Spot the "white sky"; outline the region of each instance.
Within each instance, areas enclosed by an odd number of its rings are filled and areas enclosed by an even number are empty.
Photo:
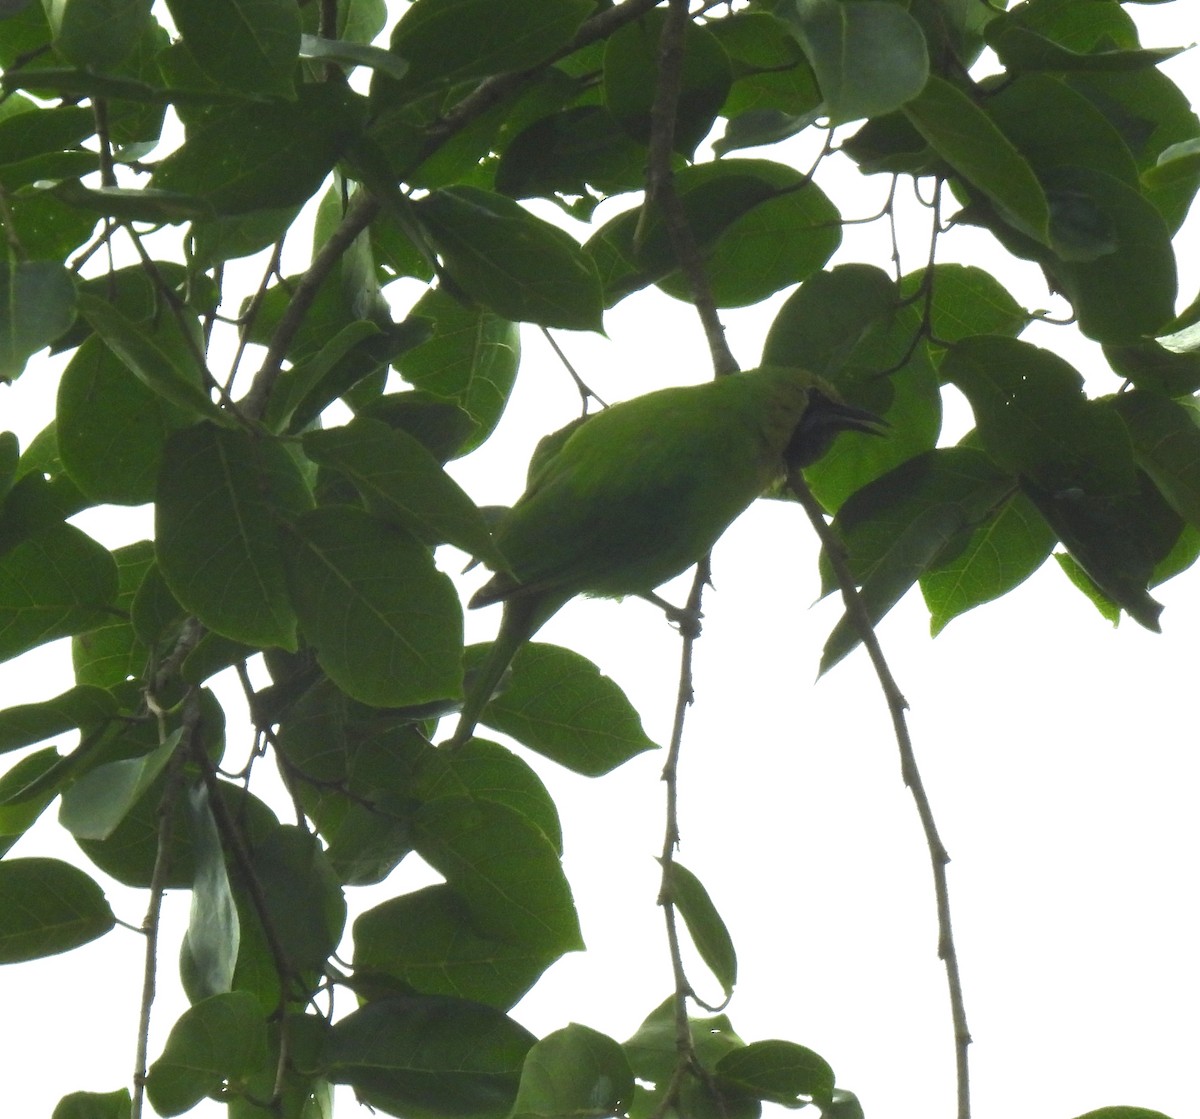
[[[1069,1119],[1106,1104],[1138,1104],[1183,1119],[1200,1114],[1195,1055],[1200,1042],[1200,911],[1196,899],[1200,772],[1193,704],[1200,639],[1200,593],[1193,571],[1154,592],[1166,605],[1160,637],[1127,620],[1114,631],[1050,563],[1012,595],[955,621],[933,642],[919,595],[908,596],[881,625],[883,646],[910,705],[913,740],[949,853],[952,902],[967,1003],[976,1119]],[[886,709],[861,651],[813,685],[821,645],[838,612],[817,598],[816,545],[800,511],[762,501],[738,521],[717,546],[682,765],[683,863],[701,876],[730,927],[739,953],[740,981],[729,1014],[743,1039],[788,1038],[821,1052],[874,1119],[931,1119],[953,1115],[953,1053],[927,856],[910,799],[901,782]],[[662,829],[661,755],[644,755],[599,781],[578,778],[529,755],[558,801],[566,835],[566,861],[590,951],[560,960],[513,1015],[539,1036],[575,1019],[623,1040],[669,991],[670,973],[656,896]],[[122,929],[73,953],[0,971],[0,1044],[9,1062],[5,1114],[46,1117],[65,1091],[121,1087],[132,1067],[142,942]],[[629,298],[608,318],[609,341],[572,335],[559,338],[589,383],[609,401],[708,374],[707,354],[689,308],[653,293]],[[655,740],[666,741],[676,688],[678,637],[646,603],[573,602],[539,636],[587,654],[626,689]],[[496,443],[460,465],[457,476],[481,504],[514,499],[533,440],[575,412],[575,390],[532,330],[520,382]],[[70,683],[61,644],[0,669],[6,704],[55,694]],[[182,1007],[173,972],[188,898],[169,896],[152,1055]],[[1195,41],[1200,24],[1186,3],[1133,8],[1147,46]],[[25,442],[47,419],[46,372],[33,367],[8,395],[9,418]],[[729,315],[731,343],[744,365],[754,365],[773,306]],[[1200,225],[1195,216],[1179,240],[1182,307],[1200,290]],[[887,265],[883,226],[849,230],[844,255]],[[943,239],[941,257],[1010,268],[986,240]],[[107,510],[80,523],[108,545],[134,538],[128,514]],[[53,811],[13,854],[64,853]],[[1099,393],[1116,382],[1084,345],[1067,351]],[[122,919],[140,923],[145,896],[113,885],[109,896]],[[1195,52],[1164,67],[1200,103]],[[1032,268],[1015,268],[1026,306],[1048,303]],[[491,638],[495,611],[470,614],[471,640]],[[352,893],[354,913],[400,888]],[[1056,348],[1069,333],[1046,328],[1025,338]],[[922,225],[904,270],[919,266],[926,240]],[[715,1001],[719,994],[696,964],[693,981]],[[225,1113],[208,1103],[191,1113],[202,1118]],[[347,1096],[338,1116],[357,1114]]]

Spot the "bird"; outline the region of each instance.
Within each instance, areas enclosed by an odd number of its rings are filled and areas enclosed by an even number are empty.
[[[498,553],[508,562],[468,601],[471,609],[502,602],[504,609],[498,633],[481,668],[471,676],[450,747],[467,742],[517,650],[576,594],[617,598],[636,595],[656,600],[654,589],[700,561],[735,518],[789,469],[804,468],[819,460],[842,430],[882,435],[888,425],[873,413],[844,404],[830,384],[803,368],[769,365],[691,385],[665,388],[627,400],[580,419],[543,440],[531,460],[525,493],[499,519],[492,534]]]

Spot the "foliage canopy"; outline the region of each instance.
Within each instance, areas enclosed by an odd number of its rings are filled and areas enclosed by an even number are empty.
[[[61,695],[0,711],[0,750],[17,758],[0,780],[0,852],[7,852],[53,802],[87,862],[121,882],[149,890],[153,909],[163,889],[191,889],[194,901],[180,966],[191,1005],[131,1092],[69,1094],[59,1119],[141,1114],[143,1090],[162,1116],[219,1096],[235,1119],[326,1116],[335,1082],[387,1115],[484,1119],[575,1114],[756,1116],[766,1102],[852,1119],[863,1111],[821,1056],[791,1041],[742,1042],[721,1012],[681,1023],[682,989],[622,1044],[580,1025],[537,1039],[506,1014],[554,960],[581,946],[554,802],[520,754],[479,737],[450,752],[432,744],[480,650],[464,649],[461,600],[433,557],[445,543],[498,564],[485,515],[443,469],[491,437],[519,372],[519,325],[597,332],[609,308],[651,286],[696,304],[705,322],[792,288],[763,338],[762,363],[807,367],[892,425],[890,439],[841,443],[804,476],[831,520],[871,623],[919,584],[934,629],[1014,589],[1051,555],[1104,615],[1159,627],[1153,587],[1200,556],[1200,300],[1180,310],[1172,242],[1200,186],[1200,121],[1158,64],[1175,52],[1142,47],[1128,0],[770,0],[693,4],[622,0],[310,0],[10,0],[0,4],[0,213],[8,251],[0,270],[0,377],[11,383],[47,347],[63,361],[54,422],[26,446],[0,436],[0,659],[69,637],[76,679]],[[572,771],[598,777],[653,745],[620,689],[571,650],[531,643],[482,721]],[[62,952],[110,932],[117,920],[97,881],[67,861],[14,856],[0,861],[0,962]],[[1036,264],[1110,372],[1110,391],[1089,397],[1076,367],[1019,336],[1039,318],[982,267],[939,262],[937,245],[964,225],[984,229],[1012,256]],[[895,183],[920,179],[933,231],[928,258],[908,272],[835,259],[849,215],[825,174],[848,166],[893,183],[880,221],[896,221]],[[701,882],[668,859],[663,891],[727,995],[737,978],[734,948]],[[355,921],[342,964],[347,888],[381,882],[410,854],[426,860],[446,881],[387,899]],[[154,505],[154,537],[109,552],[69,520],[87,507]],[[241,676],[257,731],[249,762],[229,773],[223,710],[205,684],[230,667]],[[260,755],[273,758],[297,807],[287,824],[249,788]],[[319,199],[308,265],[283,275],[280,248],[307,204]],[[976,427],[955,446],[939,444],[943,393],[952,387],[969,400]],[[864,633],[847,619],[828,637],[823,670],[853,651]],[[1154,1112],[1114,1106],[1086,1119],[1153,1119]],[[242,290],[248,256],[265,261],[261,281]]]

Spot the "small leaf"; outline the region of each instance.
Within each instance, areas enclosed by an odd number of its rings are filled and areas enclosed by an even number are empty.
[[[573,771],[590,776],[600,776],[642,752],[657,747],[643,732],[638,714],[618,686],[587,659],[565,648],[533,642],[525,644],[513,659],[509,686],[485,707],[481,720]],[[473,646],[468,655],[468,666],[482,661],[485,647]]]
[[[751,1043],[728,1053],[717,1062],[714,1070],[720,1079],[759,1099],[792,1108],[800,1107],[811,1101],[821,1102],[828,1099],[834,1089],[834,1073],[828,1063],[816,1053],[802,1046],[787,1041],[771,1040]]]
[[[409,65],[392,51],[366,44],[302,34],[300,38],[299,57],[325,62],[339,63],[349,69],[359,66],[363,66],[380,71],[395,79],[403,78]]]
[[[56,1106],[50,1119],[130,1119],[132,1112],[131,1098],[128,1089],[123,1088],[109,1093],[100,1093],[80,1091],[71,1093],[63,1097]]]
[[[737,976],[737,962],[735,949],[727,928],[704,886],[694,874],[677,862],[672,861],[667,867],[666,884],[667,895],[683,917],[691,937],[701,957],[720,983],[727,999],[732,995]]]
[[[100,886],[82,871],[64,862],[48,858],[19,858],[0,861],[0,963],[13,963],[52,955],[80,946],[103,935],[115,925],[115,918]]]
[[[186,791],[185,807],[191,838],[194,863],[191,906],[188,926],[181,952],[186,953],[188,973],[191,977],[188,988],[189,997],[194,1001],[231,991],[240,942],[240,925],[233,893],[226,867],[224,851],[212,812],[206,787],[197,783]]]
[[[7,262],[0,264],[0,383],[11,382],[20,375],[28,358],[53,342],[70,327],[75,318],[76,292],[72,276],[62,265],[48,261]]]
[[[239,1079],[259,1067],[267,1057],[266,1024],[257,1000],[246,991],[234,991],[212,996],[194,1004],[173,1025],[161,1055],[150,1067],[146,1081],[147,1095],[157,1112],[165,1116],[174,1116],[190,1109],[207,1096],[218,1092],[226,1081]]]
[[[374,706],[405,706],[461,695],[461,607],[451,581],[435,569],[430,552],[408,534],[352,507],[325,507],[306,514],[295,524],[295,544],[287,555],[292,598],[306,639],[314,646],[322,668],[350,696]]]
[[[538,1041],[526,1056],[512,1113],[513,1119],[552,1119],[573,1115],[621,1115],[627,1112],[635,1094],[633,1074],[622,1047],[611,1038],[585,1026],[572,1023]]]
[[[475,300],[507,319],[581,330],[601,329],[602,301],[600,283],[593,264],[568,233],[533,216],[509,198],[476,188],[464,186],[435,191],[414,206],[451,279]]]

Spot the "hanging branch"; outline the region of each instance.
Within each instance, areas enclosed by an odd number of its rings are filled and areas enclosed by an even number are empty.
[[[838,581],[847,613],[868,654],[884,695],[892,721],[900,758],[902,779],[913,797],[928,849],[934,882],[938,930],[938,955],[945,966],[954,1036],[957,1100],[957,1119],[970,1119],[970,1092],[968,1050],[971,1040],[967,1022],[957,952],[953,934],[946,868],[950,857],[939,835],[929,798],[920,773],[905,715],[908,705],[889,668],[848,564],[843,546],[826,520],[823,509],[798,470],[789,472],[788,487],[801,504],[820,540]]]

